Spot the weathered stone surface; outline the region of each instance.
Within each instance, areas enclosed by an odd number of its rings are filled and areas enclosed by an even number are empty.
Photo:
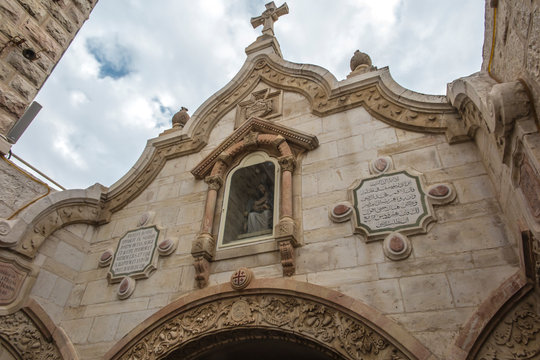
[[[7,58],[7,62],[11,65],[20,73],[26,77],[34,86],[38,86],[44,82],[46,75],[36,64],[31,62],[23,57],[18,51],[12,51]]]
[[[88,336],[88,343],[94,343],[106,341],[114,338],[120,319],[120,315],[109,315],[105,316],[95,317],[92,327]]]
[[[42,7],[42,6],[38,0],[17,0],[20,5],[24,8],[29,15],[36,19],[39,23],[44,19],[47,14],[46,9]]]
[[[410,312],[445,309],[452,308],[454,304],[447,279],[443,274],[435,274],[431,275],[425,275],[403,278],[399,280],[404,303],[405,311]]]
[[[31,101],[37,93],[37,89],[21,76],[18,75],[14,77],[14,79],[10,82],[10,86],[15,90],[27,101]]]
[[[348,295],[360,300],[384,313],[400,313],[404,311],[403,306],[403,301],[400,292],[398,281],[394,279],[389,280],[382,280],[362,283],[351,285],[343,285],[338,288],[338,290]]]
[[[5,1],[0,4],[0,13],[4,18],[4,19],[8,20],[13,23],[17,23],[19,19],[20,19],[24,12],[22,8],[18,6],[17,6],[16,2],[12,1]]]
[[[14,115],[18,118],[23,114],[26,105],[23,99],[11,92],[3,91],[0,94],[0,107],[6,111]]]
[[[66,46],[70,39],[70,35],[55,21],[52,19],[46,23],[45,27],[45,31],[53,38],[62,46]]]

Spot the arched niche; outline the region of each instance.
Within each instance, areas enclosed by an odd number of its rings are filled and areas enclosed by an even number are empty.
[[[143,322],[111,349],[104,357],[109,360],[130,359],[198,359],[202,354],[210,355],[227,344],[237,341],[247,344],[260,343],[265,345],[272,344],[294,344],[309,349],[321,359],[353,359],[357,360],[388,359],[428,359],[432,356],[431,352],[399,326],[376,310],[363,303],[338,292],[315,285],[286,279],[255,279],[243,291],[234,291],[228,283],[206,288],[185,296],[170,304]]]
[[[230,191],[223,191],[223,187],[231,178],[240,164],[254,154],[260,154],[276,167],[275,189],[280,192],[275,196],[273,223],[270,237],[264,236],[265,240],[273,239],[273,247],[280,252],[284,276],[291,276],[295,272],[294,249],[302,244],[298,234],[299,214],[295,215],[293,207],[293,174],[299,155],[318,146],[318,141],[316,137],[272,122],[256,118],[250,118],[238,128],[192,170],[192,174],[199,179],[204,179],[208,184],[208,189],[204,213],[200,231],[193,243],[191,252],[194,258],[194,264],[198,286],[202,288],[207,285],[209,274],[209,262],[213,261],[216,254],[217,240],[223,238],[223,228],[215,226],[222,215],[218,205],[224,196],[229,196]]]

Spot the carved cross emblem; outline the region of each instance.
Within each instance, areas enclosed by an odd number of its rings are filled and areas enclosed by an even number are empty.
[[[273,1],[265,5],[266,9],[261,16],[251,18],[251,23],[254,28],[256,28],[261,25],[263,25],[262,34],[267,35],[274,36],[273,26],[280,16],[288,14],[289,10],[287,4],[285,3],[278,8],[277,9]]]
[[[230,280],[232,288],[238,290],[245,288],[250,282],[252,277],[252,274],[250,270],[246,268],[239,268],[239,269],[235,271],[232,275]]]

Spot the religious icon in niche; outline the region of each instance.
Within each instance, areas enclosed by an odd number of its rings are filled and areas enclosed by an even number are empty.
[[[224,246],[241,244],[250,241],[263,239],[272,235],[273,231],[275,210],[275,193],[276,163],[268,160],[235,169],[230,177],[227,192],[228,196],[225,206],[225,218],[220,244]]]

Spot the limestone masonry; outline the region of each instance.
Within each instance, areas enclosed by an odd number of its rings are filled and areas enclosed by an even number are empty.
[[[317,65],[291,63],[282,54],[273,29],[280,17],[295,9],[270,3],[250,20],[254,27],[262,26],[262,34],[245,49],[247,60],[234,78],[190,115],[184,107],[173,118],[171,128],[149,142],[139,160],[126,175],[109,188],[97,184],[87,189],[55,192],[4,160],[0,162],[0,359],[227,359],[257,356],[259,350],[272,357],[311,359],[486,359],[540,359],[540,131],[540,1],[486,1],[484,59],[481,71],[449,83],[446,96],[425,95],[406,90],[392,80],[388,68],[374,66],[367,54],[351,49],[351,73],[342,81]],[[32,1],[4,0],[0,5],[0,131],[4,136],[27,107],[95,5],[91,0]],[[38,53],[33,60],[26,48]]]

